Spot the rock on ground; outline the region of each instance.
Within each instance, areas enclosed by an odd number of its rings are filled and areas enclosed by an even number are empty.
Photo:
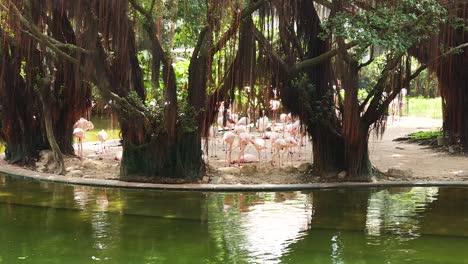
[[[405,169],[393,167],[392,167],[388,169],[387,173],[389,176],[403,178],[408,178],[412,177],[413,173],[411,169]]]

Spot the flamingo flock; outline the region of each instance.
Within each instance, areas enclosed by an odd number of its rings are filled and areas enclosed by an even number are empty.
[[[285,159],[292,162],[292,158],[298,147],[299,158],[305,135],[299,119],[289,114],[283,113],[279,115],[279,122],[275,122],[276,111],[279,109],[279,101],[271,100],[270,107],[274,114],[272,121],[262,112],[260,117],[256,120],[255,124],[251,123],[249,116],[243,116],[239,118],[237,114],[232,113],[229,109],[225,110],[223,104],[221,104],[217,121],[213,126],[212,131],[223,131],[222,141],[225,157],[226,166],[230,166],[235,162],[239,167],[242,163],[261,162],[267,162],[274,166],[284,166]],[[251,146],[256,151],[256,155],[245,152]],[[233,161],[232,155],[235,150],[238,154]],[[270,149],[271,159],[268,161],[268,149]],[[218,140],[214,136],[212,140]],[[269,140],[270,144],[266,144]]]
[[[296,147],[299,147],[299,155],[301,155],[301,147],[305,133],[301,129],[301,124],[299,119],[289,114],[282,113],[279,117],[279,123],[275,123],[274,117],[272,121],[263,112],[260,118],[253,124],[248,116],[241,117],[227,109],[220,108],[220,114],[215,125],[210,129],[210,138],[216,142],[220,131],[223,132],[222,138],[223,148],[225,152],[225,159],[227,167],[236,162],[239,167],[243,163],[262,162],[269,162],[273,166],[283,166],[285,158],[292,161],[292,156]],[[77,138],[77,156],[83,157],[83,140],[85,136],[85,131],[94,129],[93,123],[81,117],[74,125],[73,135]],[[104,153],[107,151],[106,142],[108,138],[108,133],[104,130],[100,130],[96,135],[100,143],[97,153]],[[256,155],[250,153],[246,153],[247,147],[251,147],[256,151]],[[272,104],[276,111],[279,107],[276,102]],[[237,151],[234,161],[232,157],[233,151]],[[272,158],[268,161],[268,148]],[[116,156],[117,161],[121,159]],[[266,145],[269,140],[270,144]],[[223,118],[223,111],[225,115]]]
[[[84,118],[81,118],[74,124],[73,129],[73,135],[77,140],[77,155],[80,157],[84,156],[83,155],[83,140],[85,137],[85,131],[94,129],[94,124],[90,121],[89,121]],[[107,149],[105,142],[106,142],[108,138],[108,134],[105,130],[101,130],[96,134],[98,140],[99,140],[100,144],[98,152],[103,153],[105,153]]]

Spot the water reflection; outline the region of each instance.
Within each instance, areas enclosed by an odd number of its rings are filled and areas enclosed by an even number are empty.
[[[461,263],[468,263],[468,258],[465,247],[468,243],[468,188],[407,188],[340,190],[276,193],[207,193],[142,191],[96,188],[24,181],[0,176],[0,263],[18,263],[20,259],[34,263],[86,263],[98,261],[109,263]]]
[[[250,262],[271,263],[280,263],[281,256],[289,251],[288,246],[299,240],[309,228],[311,222],[312,212],[312,204],[309,200],[309,196],[298,192],[293,192],[289,193],[271,193],[249,194],[227,194],[223,195],[224,200],[221,211],[221,206],[213,208],[211,212],[210,231],[215,240],[219,240],[218,237],[223,234],[223,244],[222,248],[235,248],[235,255],[245,255]],[[235,219],[235,221],[225,221],[228,219]],[[213,195],[215,200],[219,195]],[[226,232],[229,236],[224,236]]]
[[[434,187],[415,187],[413,188],[395,188],[387,190],[383,190],[372,193],[369,199],[369,205],[367,210],[366,223],[366,231],[369,236],[380,236],[382,232],[387,232],[399,235],[399,239],[409,239],[419,237],[421,214],[426,210],[427,206],[437,199],[438,192],[438,188]]]

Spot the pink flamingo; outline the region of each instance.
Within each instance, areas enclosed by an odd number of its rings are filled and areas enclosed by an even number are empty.
[[[83,148],[82,144],[83,140],[85,137],[85,131],[88,130],[93,129],[94,127],[93,123],[83,118],[80,118],[74,125],[73,135],[78,138],[78,154],[79,156],[83,156]]]

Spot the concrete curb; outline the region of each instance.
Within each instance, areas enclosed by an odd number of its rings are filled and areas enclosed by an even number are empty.
[[[161,184],[147,183],[127,182],[116,180],[97,179],[87,178],[78,178],[62,176],[51,174],[41,173],[6,164],[4,161],[0,161],[0,173],[16,178],[69,184],[99,187],[133,189],[156,190],[179,191],[225,192],[265,192],[288,191],[318,190],[323,189],[339,189],[362,188],[402,187],[468,187],[468,182],[464,181],[402,181],[364,182],[326,183],[296,184],[196,184]]]

